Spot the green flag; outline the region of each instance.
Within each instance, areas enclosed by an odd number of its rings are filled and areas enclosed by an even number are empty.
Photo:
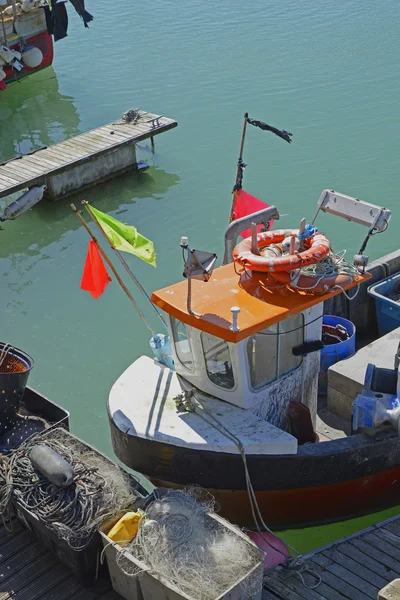
[[[153,243],[138,232],[134,226],[127,225],[121,222],[109,215],[100,211],[89,205],[87,205],[97,220],[99,224],[116,250],[132,253],[146,262],[156,267],[156,256]]]

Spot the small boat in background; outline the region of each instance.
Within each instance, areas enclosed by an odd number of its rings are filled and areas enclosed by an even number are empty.
[[[15,0],[0,0],[0,91],[6,89],[8,84],[40,70],[52,64],[54,55],[54,46],[53,39],[57,41],[67,36],[68,20],[66,6],[66,0],[55,1],[23,0],[22,3]],[[84,22],[86,28],[93,18],[85,9],[83,0],[74,0],[72,4]]]

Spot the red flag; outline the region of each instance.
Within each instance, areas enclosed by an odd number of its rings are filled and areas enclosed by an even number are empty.
[[[234,201],[233,212],[232,216],[234,220],[247,216],[253,213],[269,207],[269,205],[265,203],[253,196],[249,194],[242,189],[236,192],[236,196]],[[244,238],[251,237],[251,228],[249,228],[243,231],[239,234]],[[260,232],[262,225],[257,225],[257,231]],[[271,224],[274,222],[272,220]]]
[[[96,299],[103,293],[106,287],[111,280],[103,263],[98,249],[96,243],[92,240],[89,241],[87,254],[81,281],[80,288],[88,292]]]

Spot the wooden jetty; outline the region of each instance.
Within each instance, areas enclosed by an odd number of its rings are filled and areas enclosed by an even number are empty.
[[[311,552],[301,558],[310,570],[301,569],[297,575],[294,571],[275,569],[267,573],[264,583],[263,600],[365,600],[369,599],[377,600],[379,592],[393,580],[400,578],[400,515]],[[309,586],[313,586],[317,581],[310,571],[316,572],[321,578],[321,583],[313,589],[305,586],[302,580]],[[400,594],[396,596],[387,596],[382,593],[378,598],[400,598]]]
[[[265,577],[262,600],[377,600],[379,592],[394,580],[400,578],[400,515],[306,554],[302,559],[308,568],[300,570],[301,576],[295,572],[276,569],[268,572]],[[56,557],[45,549],[31,532],[25,529],[17,520],[13,520],[11,533],[0,525],[0,600],[123,600],[112,588],[109,577],[102,577],[93,587],[84,588],[70,571],[58,562]],[[397,583],[388,587],[389,595],[384,592],[378,597],[383,600],[399,600],[400,590]],[[314,590],[304,586],[302,578],[309,587],[317,583],[312,571],[321,577],[321,582]]]
[[[137,168],[136,144],[177,126],[177,122],[164,116],[141,111],[139,122],[127,122],[122,119],[79,135],[49,147],[39,149],[29,154],[12,159],[0,165],[0,198],[25,189],[43,185],[47,186],[45,196],[52,200],[60,199],[76,191],[105,180],[127,170]]]
[[[112,590],[109,578],[100,579],[92,588],[83,588],[73,574],[65,567],[59,563],[54,555],[49,552],[37,541],[36,537],[15,520],[12,524],[12,534],[3,527],[0,528],[0,600],[122,600],[122,598]]]

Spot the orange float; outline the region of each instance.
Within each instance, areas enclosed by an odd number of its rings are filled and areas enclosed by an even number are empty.
[[[274,244],[278,244],[290,237],[298,237],[298,230],[283,229],[264,232],[257,234],[257,246],[260,253],[258,256],[252,252],[252,238],[250,237],[245,239],[236,246],[233,251],[233,259],[242,266],[256,272],[285,273],[319,262],[329,254],[330,250],[330,241],[321,233],[317,232],[302,242],[306,248],[304,251],[280,256],[266,256],[262,254],[263,250]]]

